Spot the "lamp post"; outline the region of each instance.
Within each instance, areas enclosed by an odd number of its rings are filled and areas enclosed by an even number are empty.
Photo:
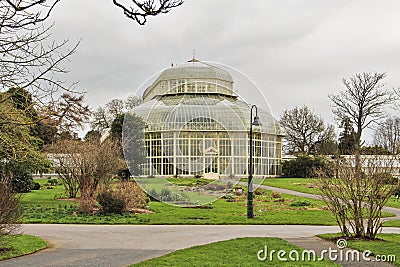
[[[257,107],[256,105],[252,105],[250,112],[250,130],[249,134],[250,150],[249,156],[250,155],[248,185],[248,189],[247,210],[247,218],[250,218],[249,219],[254,217],[253,210],[253,186],[252,182],[253,176],[253,131],[252,126],[259,126],[260,124],[259,118],[257,114]],[[253,109],[255,109],[255,115],[253,119],[253,116]]]

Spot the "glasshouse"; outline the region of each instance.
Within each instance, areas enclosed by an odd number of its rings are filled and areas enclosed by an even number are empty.
[[[169,176],[184,177],[188,176],[218,178],[235,176],[236,177],[248,176],[250,115],[251,106],[241,99],[234,87],[234,81],[230,73],[219,67],[193,59],[187,63],[174,66],[163,71],[153,83],[143,92],[143,103],[133,109],[132,113],[141,117],[146,124],[145,133],[146,162],[142,168],[143,175],[164,177]],[[252,126],[253,132],[253,154],[254,176],[263,177],[281,175],[280,164],[282,153],[282,135],[278,124],[269,112],[258,107],[259,126]]]

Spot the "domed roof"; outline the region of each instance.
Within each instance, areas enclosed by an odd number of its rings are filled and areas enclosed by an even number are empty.
[[[215,66],[195,60],[191,60],[190,62],[174,66],[163,71],[155,82],[156,83],[162,80],[167,80],[187,78],[204,79],[217,79],[230,82],[233,82],[233,79],[229,72]]]
[[[168,130],[179,131],[188,127],[193,131],[217,130],[232,131],[246,131],[250,124],[249,117],[251,106],[239,99],[232,97],[224,97],[220,95],[207,95],[168,95],[157,97],[134,108],[131,112],[142,117],[147,125],[146,131],[163,131]],[[262,133],[277,134],[281,133],[274,118],[266,111],[259,109],[258,112],[262,124],[259,128]]]
[[[193,59],[186,63],[177,65],[164,70],[152,84],[147,88],[143,94],[143,98],[145,102],[152,99],[156,96],[171,94],[203,93],[206,92],[209,94],[222,94],[230,96],[235,95],[233,88],[233,79],[230,73],[225,70],[207,63],[201,62],[195,59]]]

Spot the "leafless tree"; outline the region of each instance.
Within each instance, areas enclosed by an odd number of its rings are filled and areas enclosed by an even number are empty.
[[[112,127],[111,125],[118,115],[121,115],[129,111],[133,108],[137,106],[142,103],[142,98],[134,95],[130,95],[126,100],[118,99],[114,99],[108,102],[104,107],[100,107],[95,110],[92,115],[91,126],[93,129],[103,133]]]
[[[102,143],[98,142],[74,140],[60,140],[52,147],[51,151],[53,152],[52,156],[55,161],[55,171],[59,174],[67,192],[71,198],[75,198],[80,190],[82,197],[93,198],[97,187],[101,184],[107,185],[112,177],[116,172],[124,163],[121,157],[116,143],[109,139],[105,139]]]
[[[3,57],[0,57],[0,66],[1,70],[0,77],[0,89],[4,91],[10,88],[20,88],[29,91],[37,104],[43,103],[44,99],[48,100],[54,92],[60,89],[67,91],[72,91],[74,85],[66,85],[63,81],[58,78],[59,74],[66,73],[62,65],[64,61],[74,53],[78,44],[69,46],[69,41],[65,40],[59,43],[53,42],[51,40],[50,28],[42,28],[41,25],[27,29],[6,29],[0,32],[0,53]]]
[[[124,101],[121,99],[113,99],[107,103],[106,106],[107,111],[115,118],[116,116],[124,113],[125,112],[125,108]]]
[[[105,130],[110,128],[113,120],[113,116],[107,112],[106,108],[100,107],[96,109],[92,114],[91,126],[93,129],[102,133],[104,133]]]
[[[281,117],[280,122],[285,131],[286,147],[288,151],[304,154],[311,154],[316,153],[318,146],[323,142],[331,141],[335,142],[335,135],[333,126],[328,126],[324,123],[323,119],[315,114],[306,106],[296,107],[284,111]]]
[[[169,13],[172,9],[177,7],[183,4],[184,0],[146,0],[142,1],[130,0],[113,0],[114,5],[115,5],[123,10],[125,16],[143,26],[147,21],[147,17],[151,16],[155,16],[161,14]]]
[[[392,117],[387,119],[383,122],[379,124],[379,125],[375,131],[374,136],[374,145],[380,146],[389,150],[393,154],[398,154],[400,151],[400,118],[396,117]]]
[[[337,161],[337,177],[322,179],[321,188],[328,204],[335,215],[344,235],[350,235],[345,223],[349,223],[355,236],[362,237],[374,238],[380,227],[381,210],[391,194],[392,186],[384,184],[393,172],[393,161],[374,158],[361,159],[361,139],[363,130],[386,116],[384,109],[386,105],[394,103],[395,97],[394,93],[383,88],[382,80],[386,77],[386,73],[362,73],[343,80],[346,89],[338,94],[329,96],[333,104],[333,112],[339,121],[347,120],[355,128],[354,141],[354,157],[349,161]],[[367,219],[367,227],[364,226],[364,219]],[[364,211],[368,216],[364,216]]]
[[[139,97],[135,95],[130,95],[125,101],[124,103],[125,107],[126,110],[129,111],[135,107],[139,105],[143,102],[142,98]]]
[[[343,83],[346,88],[337,95],[329,95],[329,97],[333,103],[333,112],[338,120],[341,121],[348,119],[355,127],[355,146],[354,150],[356,157],[356,166],[360,165],[357,162],[359,158],[361,146],[362,145],[361,140],[363,130],[386,116],[384,109],[385,106],[394,102],[395,97],[393,92],[385,90],[382,81],[386,76],[386,74],[377,72],[373,73],[360,73],[348,78],[343,78]]]
[[[356,162],[354,157],[349,159],[340,159],[337,163],[337,177],[330,176],[320,171],[319,174],[319,186],[323,194],[324,200],[334,215],[343,235],[350,237],[374,239],[382,226],[381,221],[382,209],[398,186],[391,183],[392,175],[398,159],[388,158],[384,156],[371,156],[361,158],[361,177],[359,172],[355,166]]]
[[[41,23],[49,17],[51,12],[56,5],[61,0],[2,0],[0,3],[0,32],[5,29],[12,29],[23,28]]]
[[[12,29],[22,28],[40,23],[48,18],[55,7],[62,0],[2,0],[0,3],[0,31],[5,28]],[[160,14],[168,13],[173,9],[183,4],[183,0],[146,0],[142,1],[130,0],[113,0],[113,4],[124,12],[125,16],[143,26],[147,21],[147,17],[156,16]]]

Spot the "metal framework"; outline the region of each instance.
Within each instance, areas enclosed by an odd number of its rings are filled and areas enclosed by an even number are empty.
[[[165,70],[144,93],[144,103],[133,109],[132,112],[142,117],[146,123],[145,138],[145,144],[147,152],[147,162],[143,167],[144,176],[204,176],[208,174],[216,174],[221,177],[238,176],[248,177],[249,153],[249,123],[250,106],[233,91],[233,80],[230,74],[224,70],[196,61],[187,64],[179,65]],[[254,176],[277,176],[281,174],[280,165],[282,154],[282,136],[277,123],[269,113],[259,108],[258,113],[262,125],[253,129],[253,142]]]

